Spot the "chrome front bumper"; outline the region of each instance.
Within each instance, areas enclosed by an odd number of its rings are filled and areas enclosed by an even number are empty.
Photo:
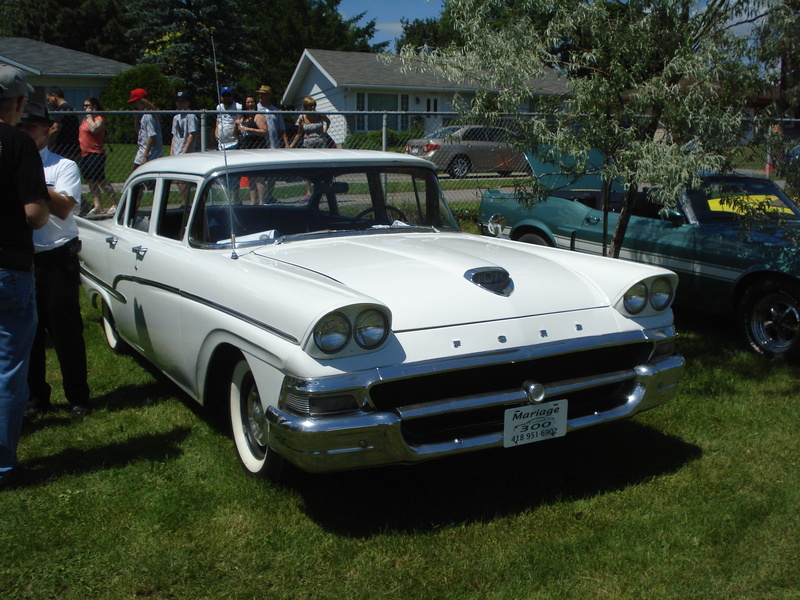
[[[341,416],[313,417],[293,415],[274,407],[268,407],[267,414],[270,425],[270,446],[296,466],[310,472],[326,472],[394,464],[407,464],[489,448],[503,447],[502,425],[490,432],[427,443],[409,443],[403,433],[403,424],[416,420],[494,407],[516,406],[531,403],[522,389],[512,392],[467,396],[423,404],[410,404],[386,411],[366,410]],[[670,355],[636,367],[632,370],[572,381],[547,389],[547,398],[555,399],[564,393],[610,383],[625,381],[629,391],[621,404],[610,409],[570,418],[567,423],[568,432],[628,417],[662,404],[674,397],[685,362],[681,355]]]

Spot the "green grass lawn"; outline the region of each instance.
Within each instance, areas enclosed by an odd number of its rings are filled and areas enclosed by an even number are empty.
[[[114,355],[104,346],[97,310],[85,305],[85,322],[91,385],[99,410],[81,421],[55,411],[26,428],[19,453],[27,466],[53,468],[58,479],[38,487],[0,493],[0,596],[9,599],[109,600],[138,599],[558,599],[779,599],[800,598],[800,369],[764,360],[741,350],[727,322],[678,312],[682,351],[689,363],[678,397],[672,403],[627,421],[512,450],[499,450],[419,465],[316,476],[300,475],[286,488],[248,478],[240,468],[228,436],[172,384],[131,355]],[[60,388],[56,385],[54,402],[64,407]]]

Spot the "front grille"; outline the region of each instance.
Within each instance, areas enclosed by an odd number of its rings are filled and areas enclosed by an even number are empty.
[[[412,445],[430,444],[451,441],[456,438],[468,438],[503,431],[504,411],[515,406],[498,406],[421,418],[404,420],[400,425],[405,440]],[[575,418],[611,409],[623,405],[634,384],[630,382],[601,386],[579,392],[560,395],[549,400],[567,399],[568,403],[568,419]]]
[[[629,370],[646,362],[652,350],[650,343],[643,343],[593,349],[508,363],[483,366],[467,369],[427,374],[417,377],[375,384],[370,390],[371,401],[379,411],[389,411],[403,407],[484,394],[499,394],[520,390],[526,380],[554,386],[560,382],[601,376],[605,374]],[[506,405],[403,420],[402,427],[405,439],[411,444],[433,443],[502,431],[504,411],[510,407]],[[570,419],[608,410],[624,404],[634,385],[632,380],[586,388],[555,396],[549,400],[567,399]]]
[[[483,366],[467,369],[426,374],[418,377],[377,383],[369,391],[372,402],[379,411],[389,411],[401,406],[431,402],[470,395],[497,393],[520,389],[525,380],[535,381],[546,385],[561,381],[594,376],[629,369],[646,362],[653,347],[648,342],[594,349],[521,361]]]

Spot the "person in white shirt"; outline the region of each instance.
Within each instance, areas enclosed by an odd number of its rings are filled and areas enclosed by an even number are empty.
[[[32,137],[40,152],[49,196],[50,216],[48,222],[33,234],[38,326],[32,350],[28,378],[30,397],[24,414],[28,419],[51,410],[50,387],[46,380],[45,339],[49,335],[59,361],[65,394],[74,416],[84,416],[91,411],[82,318],[79,298],[80,276],[78,253],[81,247],[75,215],[81,200],[81,180],[78,165],[73,161],[50,152],[47,147],[47,136],[52,123],[45,106],[30,100],[18,126]]]
[[[218,113],[217,118],[217,123],[215,129],[215,137],[217,141],[219,150],[231,150],[238,148],[239,137],[238,122],[243,106],[239,103],[235,102],[232,89],[229,87],[222,87],[220,91],[220,97],[221,103],[217,105],[216,109]]]

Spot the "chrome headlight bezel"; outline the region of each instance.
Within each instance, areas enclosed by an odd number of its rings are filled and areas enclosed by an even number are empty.
[[[383,312],[373,308],[362,311],[356,318],[353,325],[353,338],[358,346],[364,349],[369,350],[376,348],[384,342],[389,332],[388,321],[386,316]]]
[[[667,309],[672,303],[674,296],[674,288],[670,280],[665,277],[658,277],[653,281],[649,287],[649,302],[652,308],[660,312]]]
[[[339,312],[331,312],[326,315],[317,322],[314,327],[313,332],[314,343],[319,350],[326,354],[334,354],[343,350],[350,341],[352,332],[352,326],[349,319],[343,314]]]
[[[318,358],[338,358],[375,351],[384,345],[391,334],[391,312],[384,306],[373,304],[354,304],[332,310],[317,320],[311,329],[304,347],[309,354]]]
[[[625,311],[632,315],[637,315],[641,313],[648,304],[648,288],[644,281],[640,281],[629,288],[623,295],[623,307]]]

